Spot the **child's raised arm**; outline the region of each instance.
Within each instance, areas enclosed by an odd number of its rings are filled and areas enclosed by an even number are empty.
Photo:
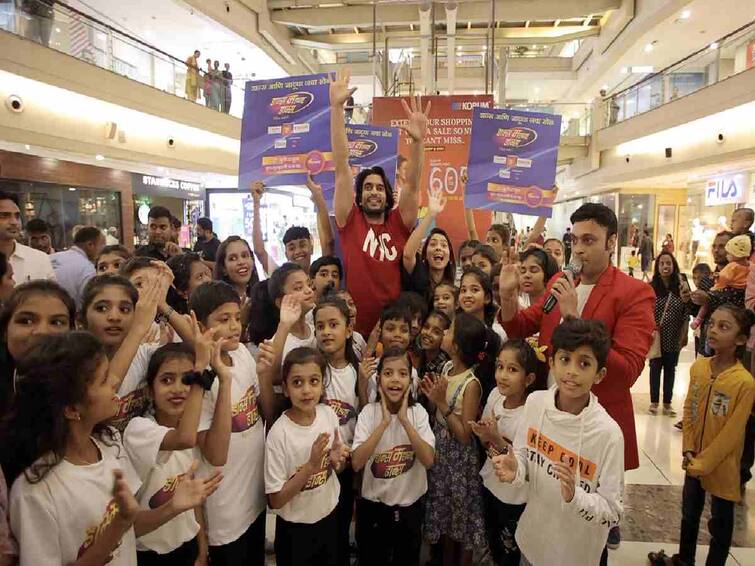
[[[282,377],[280,374],[280,369],[283,361],[282,356],[287,338],[293,326],[301,317],[302,311],[301,305],[292,295],[285,295],[282,300],[279,310],[279,324],[276,332],[272,340],[272,346],[275,352],[275,360],[272,369],[272,379],[274,384],[279,385],[282,381]]]
[[[218,385],[217,396],[211,425],[209,429],[198,433],[198,444],[205,459],[213,466],[224,466],[227,460],[230,441],[232,418],[231,388],[232,380],[230,369],[221,359],[221,349],[222,341],[214,343],[211,363],[218,376]]]
[[[427,212],[420,223],[416,226],[410,235],[405,245],[402,258],[404,269],[410,274],[414,271],[416,264],[416,254],[420,248],[425,235],[436,218],[445,207],[446,203],[446,197],[442,189],[431,189],[428,193],[428,203]]]

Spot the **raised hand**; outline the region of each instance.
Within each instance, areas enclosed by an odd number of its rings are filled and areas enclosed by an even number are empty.
[[[288,294],[283,297],[280,308],[280,318],[279,316],[280,323],[291,326],[300,319],[302,310],[300,302],[292,295]]]
[[[275,348],[273,347],[272,340],[265,340],[259,344],[258,356],[256,361],[257,369],[257,373],[265,375],[271,374],[275,363]]]
[[[212,368],[216,373],[220,381],[230,381],[232,378],[232,366],[227,365],[223,360],[222,355],[222,347],[226,340],[224,339],[214,341],[210,362]]]
[[[314,178],[312,176],[310,172],[307,175],[306,185],[309,190],[311,194],[312,200],[314,200],[319,197],[323,196],[323,189],[321,185],[315,182]]]
[[[500,481],[507,483],[511,483],[515,479],[518,467],[518,463],[513,449],[509,447],[508,451],[504,454],[496,456],[492,459],[494,469]]]
[[[123,472],[119,469],[113,471],[114,481],[112,493],[118,508],[118,514],[120,518],[132,524],[140,508],[139,504],[124,478]]]
[[[312,445],[308,462],[312,473],[316,472],[321,468],[323,460],[328,450],[327,447],[330,437],[329,433],[321,433],[314,441]]]
[[[253,200],[258,202],[262,197],[264,193],[264,183],[261,181],[252,181],[250,188],[250,192]]]
[[[429,101],[423,112],[421,101],[421,96],[410,97],[410,105],[403,98],[401,101],[405,114],[408,120],[408,124],[398,126],[403,130],[412,138],[415,143],[424,139],[427,131],[429,120],[429,115],[431,104]]]
[[[442,188],[431,189],[428,192],[428,214],[434,217],[440,214],[444,209],[448,200]]]
[[[501,296],[510,296],[518,293],[519,287],[519,274],[518,265],[513,264],[502,265],[499,280],[499,288]]]
[[[423,379],[421,386],[424,394],[436,405],[440,405],[446,402],[446,394],[448,386],[448,381],[446,377],[434,375],[426,375]]]
[[[387,406],[385,395],[381,395],[380,397],[382,416],[382,422],[387,426],[390,422],[391,418],[391,414]]]
[[[145,280],[143,285],[140,290],[134,313],[134,324],[138,324],[145,329],[145,333],[149,330],[154,320],[158,310],[158,305],[164,301],[167,288],[161,284],[161,280],[155,277],[150,277]]]
[[[360,363],[360,367],[361,373],[365,378],[369,379],[376,371],[378,362],[377,358],[373,357],[369,357],[363,359]]]
[[[334,430],[334,438],[332,446],[329,452],[330,461],[333,468],[339,470],[343,468],[349,453],[349,448],[341,442],[338,426]]]
[[[194,311],[192,310],[189,316],[191,324],[192,334],[192,339],[194,347],[195,357],[195,369],[202,372],[211,362],[215,341],[214,336],[216,332],[212,329],[208,329],[203,333],[200,327]]]
[[[163,321],[159,325],[159,343],[161,346],[173,342],[174,338],[174,331],[172,327],[173,326]]]
[[[402,402],[398,412],[398,416],[399,422],[403,424],[408,422],[408,403],[410,392],[411,387],[408,387],[403,396]]]
[[[569,467],[569,466],[561,462],[553,463],[553,470],[560,481],[561,485],[561,492],[563,500],[567,503],[570,503],[574,498],[576,486],[575,485],[575,476],[573,471]]]
[[[349,86],[350,76],[350,69],[342,69],[335,74],[331,74],[331,80],[329,90],[329,97],[331,106],[336,107],[343,107],[350,97],[358,88]]]
[[[194,460],[186,474],[181,479],[176,487],[170,503],[176,512],[180,513],[198,506],[202,504],[211,495],[216,491],[222,480],[222,475],[218,470],[206,477],[198,478],[195,475],[199,464],[198,460]]]

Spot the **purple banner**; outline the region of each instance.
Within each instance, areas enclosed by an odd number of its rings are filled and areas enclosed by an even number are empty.
[[[368,125],[354,124],[356,125],[346,125],[346,129],[349,146],[349,163],[355,176],[364,168],[379,166],[383,168],[392,186],[396,188],[395,180],[397,167],[399,134],[396,128]],[[333,172],[327,172],[315,177],[315,181],[322,185],[325,199],[330,210],[332,210],[334,191],[335,177]]]
[[[304,185],[308,171],[314,175],[334,170],[330,145],[329,78],[327,73],[260,81],[246,82],[239,165],[239,190],[248,191],[252,180],[262,180],[267,186],[286,185]]]
[[[505,109],[493,109],[475,108],[473,117],[468,166],[468,181],[465,193],[465,208],[488,209],[537,216],[551,216],[554,197],[552,190],[554,185],[560,134],[561,116],[556,115]]]

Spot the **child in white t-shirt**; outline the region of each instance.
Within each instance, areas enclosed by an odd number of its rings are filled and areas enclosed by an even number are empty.
[[[599,403],[591,388],[606,376],[605,366],[611,344],[610,337],[601,321],[567,318],[554,330],[551,340],[553,354],[550,365],[556,384],[548,390],[533,393],[528,397],[513,449],[492,459],[499,480],[518,486],[528,485],[527,505],[518,523],[516,541],[525,560],[534,566],[557,564],[564,566],[583,566],[607,563],[607,540],[609,529],[619,523],[623,508],[624,456],[623,435],[618,425]]]
[[[19,379],[10,417],[2,431],[1,441],[6,450],[3,466],[13,484],[10,499],[10,525],[19,546],[20,566],[74,564],[77,560],[113,566],[136,566],[135,536],[144,535],[184,512],[201,504],[217,483],[217,478],[195,478],[191,468],[186,479],[179,484],[172,499],[152,509],[141,509],[133,494],[140,482],[128,459],[117,431],[105,424],[118,411],[117,380],[110,372],[105,349],[89,332],[72,332],[48,337],[34,345],[18,366]]]
[[[505,566],[520,566],[520,552],[515,540],[515,534],[518,521],[525,508],[527,493],[526,487],[516,487],[500,482],[496,475],[491,458],[507,451],[517,434],[524,414],[524,406],[527,396],[533,391],[546,389],[548,370],[543,352],[534,349],[526,340],[516,339],[504,343],[496,359],[496,387],[490,393],[480,421],[472,425],[472,430],[486,449],[488,455],[480,473],[484,484],[483,498],[488,544],[495,564]]]
[[[284,360],[282,369],[284,393],[292,404],[274,424],[268,435],[265,456],[265,487],[270,506],[277,515],[276,524],[275,553],[277,566],[296,566],[303,565],[336,566],[339,562],[339,535],[336,509],[340,492],[339,483],[333,475],[343,468],[349,448],[341,443],[339,431],[339,421],[334,411],[324,403],[326,363],[319,351],[308,348],[295,348]]]
[[[351,446],[358,413],[360,408],[358,390],[359,363],[353,350],[353,334],[349,321],[349,310],[347,304],[335,295],[331,294],[319,299],[314,311],[315,332],[319,349],[328,362],[326,373],[326,402],[335,412],[339,420],[339,429],[341,441],[347,446]],[[348,461],[342,472],[338,474],[340,489],[338,508],[339,538],[341,546],[339,551],[341,556],[349,558],[349,534],[354,505],[354,491],[353,471]]]
[[[357,359],[361,361],[366,351],[367,343],[364,337],[358,331],[353,330],[356,324],[357,312],[357,306],[349,292],[344,289],[336,291],[337,296],[345,301],[349,309],[349,321],[352,331],[353,346]]]
[[[242,332],[240,300],[237,292],[225,282],[214,281],[200,285],[190,296],[189,304],[203,331],[212,330],[215,339],[219,339],[222,363],[229,367],[230,380],[219,377],[204,396],[197,441],[204,460],[212,466],[222,467],[223,481],[218,490],[205,503],[210,561],[214,566],[243,564],[257,566],[264,566],[265,504],[264,479],[264,450],[265,438],[264,421],[272,422],[273,398],[269,363],[259,368],[247,349],[239,344]],[[269,347],[264,341],[259,349],[261,353]]]
[[[212,373],[204,372],[211,360],[221,379],[230,380],[229,368],[221,363],[219,343],[214,343],[208,332],[203,335],[196,328],[193,350],[187,343],[170,343],[158,349],[150,360],[147,375],[148,393],[153,408],[143,416],[132,418],[124,433],[124,445],[128,455],[142,482],[137,497],[143,506],[151,508],[170,500],[175,489],[195,460],[195,447],[204,391],[211,385]],[[203,510],[199,507],[183,513],[158,529],[138,539],[137,546],[140,566],[160,565],[168,562],[177,566],[193,566],[197,560],[207,560],[208,552],[206,529],[201,527],[204,523]]]
[[[405,349],[389,348],[383,355],[378,366],[379,384],[378,401],[367,405],[359,416],[353,444],[352,463],[355,470],[364,469],[362,496],[357,505],[357,530],[360,566],[416,566],[419,561],[423,512],[422,497],[427,490],[427,469],[433,465],[435,440],[426,410],[414,401],[411,391],[411,362]]]

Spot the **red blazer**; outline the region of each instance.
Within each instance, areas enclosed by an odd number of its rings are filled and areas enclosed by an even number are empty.
[[[643,370],[647,353],[651,345],[655,321],[654,316],[655,294],[651,286],[625,274],[613,266],[609,266],[600,277],[583,310],[582,318],[602,320],[612,338],[612,344],[606,364],[607,374],[603,381],[592,388],[602,406],[623,430],[625,449],[625,470],[633,469],[639,466],[633,407],[630,389]],[[543,314],[542,306],[550,293],[546,292],[536,303],[524,310],[519,311],[513,320],[501,323],[509,337],[527,337],[539,332],[539,345],[547,345],[551,357],[551,336],[562,318],[558,304],[549,314]],[[548,290],[562,274],[556,274],[548,284]]]

